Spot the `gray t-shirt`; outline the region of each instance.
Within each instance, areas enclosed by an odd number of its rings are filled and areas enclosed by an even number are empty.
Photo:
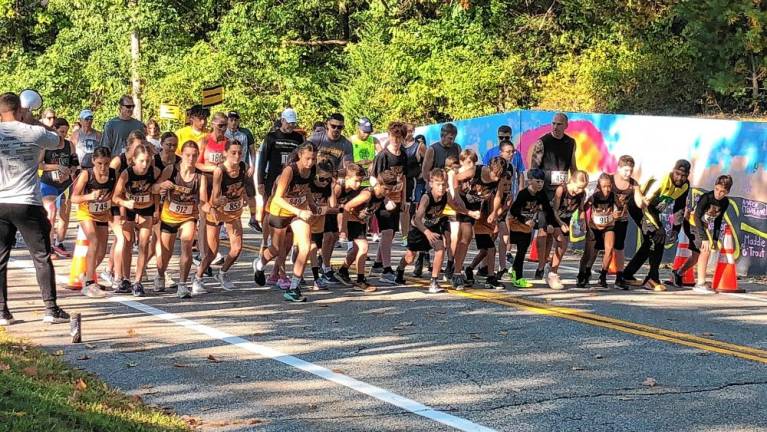
[[[92,159],[91,155],[99,143],[97,131],[93,130],[88,134],[81,129],[77,133],[77,142],[74,143],[78,158],[82,166],[86,167],[88,162]]]
[[[132,118],[124,121],[117,116],[106,123],[102,135],[100,146],[104,146],[110,148],[113,156],[117,156],[124,152],[128,136],[134,130],[144,130],[144,124],[140,121]]]
[[[337,169],[342,168],[342,161],[345,160],[350,163],[353,162],[353,149],[352,144],[347,138],[342,136],[337,141],[331,141],[326,133],[323,132],[319,134],[315,133],[309,140],[317,149],[317,160],[327,159],[332,161]]]
[[[47,130],[41,126],[35,126],[15,121],[0,123],[0,204],[21,204],[42,206],[42,201],[37,170],[44,151],[57,149],[61,138],[55,133]]]

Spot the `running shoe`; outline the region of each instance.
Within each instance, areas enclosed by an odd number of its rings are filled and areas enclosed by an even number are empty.
[[[104,282],[105,282],[107,286],[111,286],[114,285],[114,278],[113,274],[107,271],[102,271],[100,275],[100,279]]]
[[[529,288],[534,287],[532,283],[526,279],[522,278],[517,278],[519,279],[516,279],[512,282],[515,287],[520,288]]]
[[[506,262],[507,262],[509,266],[513,265],[514,260],[514,256],[510,253],[507,252],[506,255]]]
[[[374,243],[378,243],[380,240],[380,234],[376,233],[375,232],[372,236],[371,242]]]
[[[417,278],[418,278],[422,277],[423,273],[424,261],[424,256],[420,253],[414,265],[414,269],[412,275]]]
[[[432,279],[430,285],[429,290],[428,292],[432,294],[440,293],[445,291],[439,284],[439,283],[436,279]]]
[[[514,270],[511,268],[507,270],[509,271],[504,272],[501,278],[502,281],[509,282],[513,282],[516,278]]]
[[[374,263],[370,270],[369,274],[368,276],[372,278],[379,275],[383,274],[383,267],[382,263]]]
[[[662,292],[667,290],[667,288],[664,284],[648,279],[644,285],[643,286],[644,289],[656,292]]]
[[[462,276],[458,275],[454,275],[452,278],[452,285],[453,289],[460,291],[464,291],[464,282]]]
[[[55,307],[46,310],[43,318],[43,322],[49,324],[64,323],[69,322],[70,318],[69,314],[57,306],[53,306]]]
[[[404,270],[397,270],[396,275],[395,283],[399,285],[405,285],[407,282],[404,277]]]
[[[401,243],[402,247],[407,247],[407,242],[408,236],[403,234]]]
[[[208,291],[205,289],[201,279],[196,276],[197,275],[192,275],[192,294],[195,295],[206,294]]]
[[[157,274],[154,278],[154,291],[157,292],[164,292],[166,288],[165,285],[165,277],[160,276],[162,275]]]
[[[201,262],[201,255],[197,254],[195,255],[193,255],[192,261],[196,266],[200,266]]]
[[[670,281],[672,286],[680,288],[683,287],[683,275],[679,274],[677,270],[673,270],[671,274],[672,276]]]
[[[535,280],[541,280],[544,278],[544,274],[545,268],[543,269],[536,269],[534,277]]]
[[[216,256],[214,259],[211,263],[211,265],[214,265],[219,266],[223,264],[225,260],[225,256],[219,253],[218,252]]]
[[[71,257],[71,253],[67,251],[62,243],[59,243],[52,246],[52,248],[53,252],[60,258],[67,258]]]
[[[496,277],[497,276],[488,276],[485,281],[485,285],[484,283],[485,288],[490,289],[501,290],[505,289],[505,286],[501,283],[500,283]]]
[[[248,225],[249,227],[257,232],[261,233],[262,231],[262,227],[261,227],[259,222],[254,218],[251,218],[248,223]]]
[[[464,286],[468,288],[472,287],[475,282],[473,271],[473,269],[469,267],[465,267],[464,272],[465,275]]]
[[[552,289],[559,290],[560,290],[564,289],[564,285],[561,281],[560,276],[552,271],[550,271],[547,276],[546,278],[548,286]]]
[[[278,279],[277,285],[280,289],[285,290],[289,290],[291,287],[291,279],[284,275]]]
[[[132,289],[132,293],[134,297],[144,297],[145,293],[144,288],[141,282],[137,282],[133,284]]]
[[[322,277],[320,277],[314,281],[310,289],[313,291],[323,291],[328,290],[328,286],[325,282]]]
[[[16,321],[13,316],[9,310],[4,310],[0,315],[0,326],[8,326],[14,324]]]
[[[619,273],[616,277],[616,279],[614,283],[615,286],[623,290],[629,290],[630,288],[629,284],[627,282],[622,275],[622,274]]]
[[[132,289],[131,284],[127,279],[123,279],[115,291],[115,293],[122,294],[124,294],[131,293]]]
[[[173,278],[171,277],[170,273],[166,271],[164,281],[166,289],[167,288],[172,288],[176,286],[177,285]]]
[[[480,267],[477,272],[475,276],[485,278],[489,276],[487,267]]]
[[[216,280],[220,283],[223,290],[228,291],[233,291],[236,287],[230,279],[228,273],[229,272],[220,271],[216,275]]]
[[[191,298],[191,294],[185,282],[179,282],[177,286],[177,292],[176,294],[178,298],[182,299]]]
[[[346,286],[350,286],[353,285],[353,282],[349,275],[348,270],[346,267],[340,267],[337,274],[338,278],[342,284]]]
[[[299,289],[292,289],[294,290],[290,290],[286,291],[283,295],[283,297],[286,301],[295,302],[306,302],[307,300],[301,293]]]
[[[693,291],[700,294],[716,294],[716,290],[713,289],[711,285],[708,282],[701,285],[702,284],[697,284],[692,288],[692,292]]]
[[[322,279],[328,286],[333,285],[339,285],[343,284],[343,282],[337,278],[335,272],[332,270],[330,270],[326,272],[319,278]]]
[[[369,284],[367,281],[363,280],[364,281],[359,281],[354,284],[353,288],[355,291],[359,291],[367,293],[371,293],[377,291],[377,288],[374,286]]]
[[[101,286],[95,282],[90,282],[81,291],[84,296],[94,298],[101,298],[106,297],[107,293],[103,290]]]
[[[383,273],[378,279],[379,283],[386,285],[398,285],[396,275],[392,272],[389,273]]]
[[[602,289],[609,289],[609,286],[607,282],[607,271],[601,271],[600,274],[598,281],[597,286]]]

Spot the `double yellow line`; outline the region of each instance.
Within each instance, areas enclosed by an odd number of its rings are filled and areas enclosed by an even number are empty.
[[[760,363],[767,364],[767,350],[760,349],[726,342],[713,339],[617,319],[606,316],[586,312],[571,308],[550,305],[518,297],[514,297],[494,291],[484,290],[473,290],[463,291],[448,289],[449,294],[515,308],[539,314],[578,322],[657,340],[748,360]],[[427,287],[425,281],[408,278],[409,286]],[[243,245],[243,249],[258,253],[258,248]]]

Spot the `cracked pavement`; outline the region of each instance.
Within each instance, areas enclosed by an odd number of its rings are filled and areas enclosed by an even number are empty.
[[[512,431],[767,431],[767,365],[509,307],[448,294],[428,295],[422,288],[384,288],[373,294],[354,293],[349,288],[309,294],[307,304],[286,304],[278,291],[253,290],[250,263],[255,254],[246,250],[231,274],[239,290],[225,293],[209,280],[210,294],[181,302],[170,293],[152,294],[140,302],[296,357],[492,429]],[[146,402],[201,419],[203,431],[444,431],[449,427],[286,365],[112,301],[91,299],[60,289],[61,304],[70,312],[83,313],[83,344],[69,344],[68,325],[46,327],[39,323],[43,311],[32,273],[12,269],[9,276],[11,307],[20,323],[9,328],[12,334],[28,338],[50,350],[63,350],[66,361],[95,373],[114,386],[130,394],[140,395]],[[538,283],[536,288],[512,293],[545,304],[565,306],[603,315],[758,348],[767,348],[767,287],[749,286],[754,299],[672,292],[660,295],[644,292],[551,291]],[[67,276],[69,261],[55,262],[59,276]],[[573,272],[562,271],[565,283],[572,282]],[[401,257],[402,247],[395,247],[394,261]],[[23,251],[15,250],[12,256],[23,261]],[[644,385],[650,377],[656,385]]]

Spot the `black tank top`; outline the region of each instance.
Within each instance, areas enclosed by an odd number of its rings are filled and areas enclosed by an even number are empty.
[[[95,190],[107,190],[109,194],[104,197],[110,196],[114,189],[115,183],[116,185],[117,174],[115,169],[109,168],[107,181],[104,183],[98,183],[92,168],[87,169],[88,176],[88,180],[85,186],[84,190],[84,194],[87,194]]]
[[[430,145],[434,152],[434,163],[432,168],[445,168],[446,159],[450,156],[454,156],[458,160],[461,150],[459,145],[454,143],[453,145],[448,148],[446,148],[439,142]]]
[[[340,205],[343,205],[347,203],[357,196],[361,191],[361,189],[353,190],[342,189],[342,190],[338,199]]]
[[[310,188],[314,201],[317,206],[328,206],[329,198],[332,194],[333,187],[332,182],[325,186],[321,187],[316,185],[313,180],[310,184]]]
[[[402,146],[402,150],[405,154],[407,159],[406,164],[405,170],[405,174],[408,179],[416,179],[421,177],[421,161],[418,160],[418,155],[417,155],[420,144],[414,143],[409,147]]]
[[[568,172],[571,167],[573,155],[575,151],[575,141],[572,137],[565,135],[560,139],[553,137],[550,132],[540,138],[543,143],[543,157],[539,167],[545,171],[546,176],[545,181],[547,185],[551,185],[551,171],[561,171]]]
[[[563,220],[571,218],[575,211],[577,211],[580,207],[585,198],[585,192],[582,192],[576,195],[572,195],[567,189],[566,185],[562,185],[563,193],[560,202],[558,216]]]
[[[125,153],[123,153],[119,155],[120,160],[120,167],[117,173],[120,174],[124,171],[129,167],[129,165],[127,157]]]
[[[126,184],[126,195],[128,200],[134,200],[134,208],[138,209],[151,207],[154,203],[151,192],[151,187],[155,182],[154,169],[151,165],[143,175],[136,174],[132,166],[127,168],[128,178]]]
[[[632,178],[629,179],[629,186],[623,190],[619,189],[615,181],[615,176],[614,174],[610,176],[611,180],[613,193],[615,194],[615,200],[616,210],[621,213],[617,220],[623,221],[627,221],[629,214],[629,206],[630,202],[633,198],[635,188],[639,186],[638,182]]]
[[[244,162],[240,161],[238,165],[239,169],[238,175],[232,178],[223,164],[220,166],[222,171],[221,186],[221,195],[225,197],[228,202],[236,202],[242,199],[242,195],[244,190],[244,183],[246,176],[246,171],[247,167]],[[226,205],[225,203],[224,207],[226,212]]]
[[[474,175],[473,177],[462,183],[460,195],[469,210],[480,210],[482,201],[494,193],[498,185],[498,181],[488,182],[483,181],[482,174],[483,165],[476,165]]]
[[[154,165],[161,171],[163,171],[167,165],[162,161],[162,157],[159,153],[154,155]],[[177,155],[174,155],[174,159],[173,163],[174,165],[179,163],[181,159],[181,157]]]
[[[429,200],[428,202],[423,221],[424,225],[431,230],[441,223],[443,211],[447,203],[447,192],[443,194],[440,200],[435,200],[435,199],[430,190],[426,194]]]
[[[77,160],[77,155],[73,151],[71,142],[65,139],[65,144],[62,149],[46,150],[42,161],[47,164],[53,164],[66,167],[73,167],[78,165]],[[44,183],[61,188],[64,188],[72,184],[71,176],[64,177],[59,175],[59,171],[44,171],[41,177],[41,181]]]
[[[608,196],[604,196],[598,189],[590,198],[591,215],[590,226],[595,227],[598,223],[603,226],[614,226],[614,219],[611,217],[614,210],[616,200],[614,192],[611,192]],[[605,219],[599,221],[600,217]]]
[[[193,179],[190,181],[185,181],[182,175],[178,164],[173,166],[173,170],[170,179],[174,184],[173,188],[168,191],[168,198],[172,203],[183,204],[193,203],[196,204],[199,202],[200,178],[202,173],[199,170],[195,169]]]
[[[312,167],[308,177],[302,177],[296,163],[294,162],[290,164],[293,174],[290,183],[284,193],[283,198],[285,199],[295,206],[299,205],[306,201],[306,198],[310,192],[309,185],[313,180],[316,175],[316,166]]]

